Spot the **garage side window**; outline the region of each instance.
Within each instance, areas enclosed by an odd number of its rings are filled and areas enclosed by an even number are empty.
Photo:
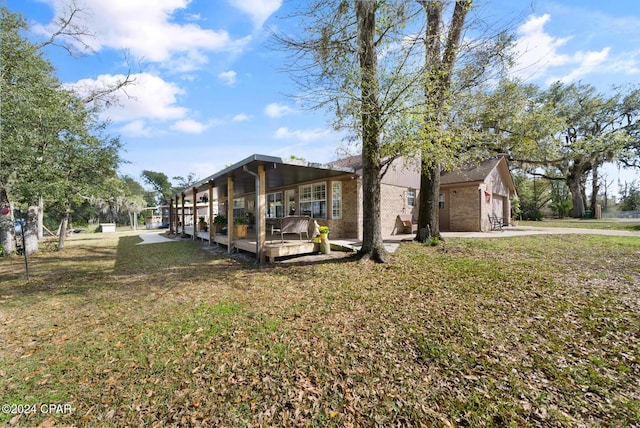
[[[416,190],[414,189],[409,188],[407,191],[407,204],[409,207],[413,207],[415,206],[416,196]]]

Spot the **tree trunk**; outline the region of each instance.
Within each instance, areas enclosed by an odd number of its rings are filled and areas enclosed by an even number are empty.
[[[5,215],[0,215],[0,244],[3,250],[0,255],[7,256],[15,255],[16,250],[15,231],[14,226],[13,207],[10,202],[6,190],[3,185],[0,184],[0,208],[5,208],[10,211]]]
[[[360,252],[361,260],[373,260],[379,262],[386,262],[386,252],[382,238],[381,229],[380,195],[381,189],[380,117],[378,94],[377,57],[375,42],[375,2],[360,0],[355,3],[358,28],[359,62],[361,77],[362,117],[363,198],[363,243]]]
[[[599,187],[598,166],[594,161],[592,168],[592,192],[590,202],[590,209],[595,216],[595,212],[596,214],[597,199],[599,191]]]
[[[24,250],[27,255],[33,254],[38,251],[38,242],[39,244],[38,235],[38,205],[33,204],[28,207],[25,225],[24,234]]]
[[[67,230],[69,219],[69,209],[67,208],[64,213],[60,224],[59,233],[58,251],[60,251],[64,249],[65,242]]]
[[[441,238],[439,226],[439,207],[440,169],[440,165],[427,165],[423,163],[423,171],[421,175],[420,190],[418,227],[416,241],[423,242],[432,237],[437,238]]]
[[[42,196],[41,195],[38,199],[37,225],[37,236],[39,241],[44,239],[44,225],[43,223],[44,219],[44,205]]]
[[[570,190],[572,197],[573,206],[572,213],[572,217],[577,218],[583,218],[585,215],[585,208],[582,189],[581,183],[580,176],[576,177],[572,174],[567,178],[567,184]]]

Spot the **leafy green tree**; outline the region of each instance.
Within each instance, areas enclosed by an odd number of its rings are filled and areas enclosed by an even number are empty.
[[[304,92],[303,104],[312,109],[325,109],[332,113],[330,120],[334,128],[348,132],[351,140],[359,142],[363,165],[363,185],[367,188],[363,200],[363,244],[360,254],[362,260],[385,261],[386,253],[381,236],[380,213],[380,179],[397,155],[397,150],[390,150],[391,145],[402,147],[402,140],[397,133],[383,132],[386,126],[394,123],[399,130],[403,123],[401,113],[406,106],[407,88],[416,83],[417,73],[402,72],[403,64],[407,64],[410,51],[400,48],[405,35],[404,27],[411,14],[409,3],[402,1],[385,2],[316,0],[298,9],[289,21],[303,30],[288,34],[274,34],[277,44],[291,54],[289,71],[292,78]]]
[[[47,181],[37,178],[42,172],[47,178],[56,165],[47,158],[48,151],[57,140],[58,122],[67,123],[66,117],[65,94],[59,91],[60,85],[53,75],[53,68],[42,56],[36,47],[23,37],[20,32],[26,29],[26,24],[20,16],[12,13],[5,7],[1,7],[0,70],[0,97],[2,101],[2,108],[0,112],[1,126],[0,151],[0,205],[11,208],[16,207],[26,208],[33,205],[39,196],[44,194]],[[15,250],[15,240],[12,222],[10,218],[0,224],[0,242],[4,248],[5,254]],[[30,254],[37,246],[37,234],[30,214],[26,228],[26,251]]]
[[[430,237],[439,238],[439,201],[442,147],[449,146],[445,132],[446,118],[446,107],[455,61],[458,55],[459,47],[466,16],[472,3],[470,0],[456,0],[446,38],[443,21],[445,3],[441,1],[425,0],[417,2],[424,8],[426,19],[426,33],[424,38],[425,52],[424,82],[425,110],[424,144],[422,152],[420,194],[417,239],[423,242],[429,238],[424,232],[428,228]]]
[[[531,178],[527,174],[515,172],[513,176],[520,202],[520,215],[523,220],[533,220],[537,221],[542,220],[544,207],[551,201],[551,186],[548,180],[535,177]]]
[[[599,190],[598,168],[605,162],[616,161],[630,162],[634,155],[632,148],[638,145],[640,136],[637,132],[640,115],[640,92],[634,89],[630,91],[619,88],[607,95],[600,93],[591,85],[580,83],[565,84],[558,82],[543,90],[533,85],[524,85],[514,81],[502,81],[496,90],[482,99],[483,114],[479,115],[481,126],[492,129],[493,143],[494,151],[508,154],[519,167],[544,178],[565,182],[571,193],[572,217],[584,217],[587,206],[585,184],[590,173],[593,182],[591,206],[593,210]]]
[[[620,185],[620,198],[619,211],[633,211],[640,210],[640,189],[635,181],[630,182],[632,183],[625,183],[624,186]]]
[[[181,189],[186,189],[192,186],[199,181],[195,173],[191,172],[185,177],[179,176],[175,176],[171,179],[177,184],[173,188],[174,192]]]
[[[455,114],[453,105],[459,104],[469,86],[478,82],[500,57],[508,58],[503,48],[510,43],[510,37],[502,32],[495,37],[486,37],[464,44],[464,61],[460,61],[460,44],[471,0],[457,0],[454,5],[453,19],[448,27],[444,14],[447,5],[455,2],[437,1],[394,1],[358,2],[315,0],[298,9],[292,16],[296,21],[296,30],[288,34],[275,34],[279,47],[283,47],[292,55],[287,69],[304,94],[302,101],[305,107],[328,110],[333,128],[349,132],[349,141],[359,144],[363,163],[363,184],[368,190],[364,195],[363,239],[362,258],[382,259],[384,252],[379,235],[379,194],[377,184],[395,159],[405,157],[424,160],[423,169],[432,180],[421,185],[421,201],[431,206],[420,206],[421,232],[428,223],[436,236],[440,234],[437,218],[440,165],[449,165],[465,156],[466,148],[459,143],[459,137],[466,132]]]
[[[165,173],[146,170],[142,170],[141,177],[144,182],[152,188],[155,193],[156,203],[160,205],[167,205],[169,202],[169,197],[174,193],[174,188],[168,177]]]
[[[564,218],[570,214],[572,209],[571,194],[565,182],[561,181],[550,181],[551,189],[551,199],[550,208],[557,214],[559,218]]]
[[[43,58],[38,46],[31,43],[20,34],[26,29],[25,20],[2,6],[1,73],[0,89],[3,105],[1,112],[2,134],[0,149],[0,203],[4,206],[20,206],[26,209],[27,217],[25,250],[28,254],[37,250],[38,239],[37,224],[40,197],[62,214],[59,250],[64,247],[65,230],[73,205],[82,202],[82,196],[91,193],[94,186],[100,186],[105,179],[115,174],[115,169],[120,160],[118,139],[104,135],[105,124],[96,120],[95,111],[88,108],[86,101],[63,87],[54,75],[54,70],[50,63]],[[11,251],[13,229],[4,222],[0,227],[0,243]]]

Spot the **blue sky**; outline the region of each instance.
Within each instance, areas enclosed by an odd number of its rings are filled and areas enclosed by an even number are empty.
[[[103,112],[103,116],[111,120],[110,133],[120,136],[125,150],[123,157],[130,162],[122,166],[121,172],[138,179],[143,169],[164,172],[170,177],[195,173],[198,178],[203,178],[254,153],[287,157],[295,155],[317,163],[337,159],[336,149],[344,144],[341,134],[332,131],[323,112],[303,110],[294,99],[284,95],[299,92],[283,69],[285,64],[283,54],[269,49],[267,28],[285,28],[292,23],[282,19],[297,2],[270,0],[74,0],[82,10],[79,23],[90,29],[94,36],[83,41],[91,47],[91,52],[74,58],[60,48],[50,47],[45,54],[56,68],[60,79],[66,84],[90,88],[123,75],[130,65],[136,84],[126,88],[129,98],[120,93],[118,104]],[[555,80],[588,82],[605,92],[615,84],[640,82],[640,0],[477,0],[477,15],[491,22],[516,23],[520,56],[514,73],[526,81],[544,86]],[[54,18],[62,14],[69,0],[4,0],[10,10],[21,13],[29,22],[34,40],[43,40],[55,23]],[[624,180],[638,178],[636,173],[624,172]],[[123,52],[129,52],[129,66],[123,59]],[[609,168],[610,177],[618,173],[614,168]]]

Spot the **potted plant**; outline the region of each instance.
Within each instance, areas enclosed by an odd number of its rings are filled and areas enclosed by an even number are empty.
[[[244,239],[247,235],[247,231],[248,227],[247,220],[245,217],[235,217],[234,220],[234,237],[240,239]]]
[[[318,230],[320,234],[320,249],[321,253],[325,254],[329,254],[330,252],[330,243],[328,239],[329,230],[329,226],[319,226]]]
[[[205,220],[205,217],[199,217],[198,228],[199,231],[207,231],[208,224],[207,223]]]
[[[318,229],[319,232],[321,236],[322,241],[323,240],[327,239],[327,238],[329,231],[329,227],[327,226],[320,226]]]
[[[218,215],[214,218],[213,222],[214,232],[217,233],[222,233],[224,227],[226,227],[227,223],[227,219],[224,215]]]

